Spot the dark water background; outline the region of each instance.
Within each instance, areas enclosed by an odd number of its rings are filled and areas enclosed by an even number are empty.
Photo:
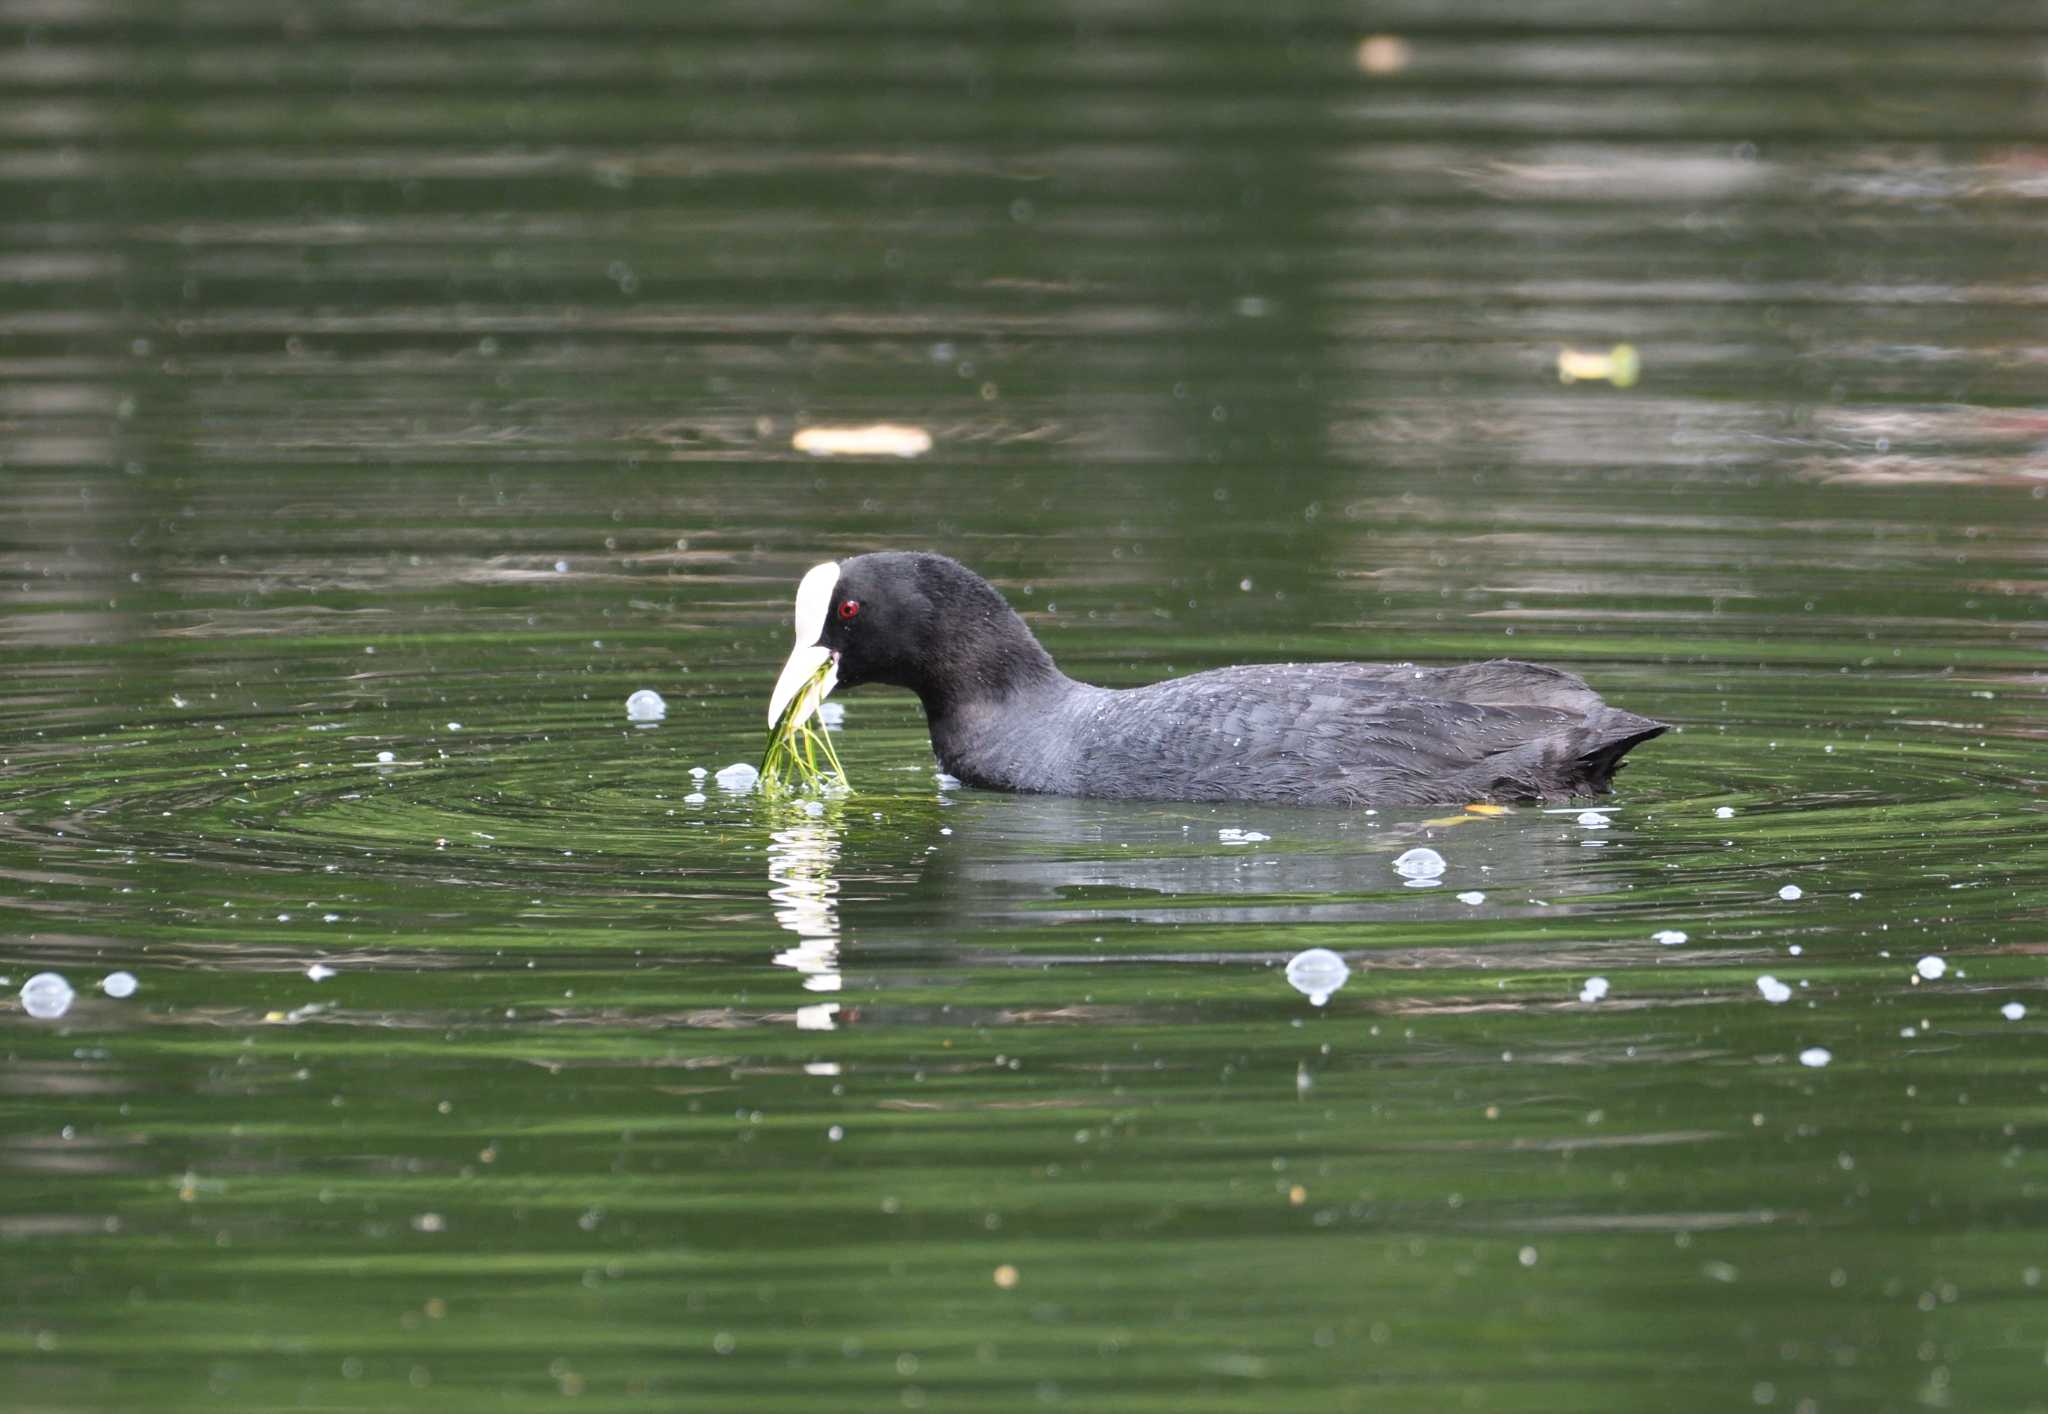
[[[713,4],[0,0],[0,1221],[0,1404],[11,1410],[350,1409],[2003,1410],[2048,1408],[2048,872],[2042,655],[2048,611],[2048,29],[2036,4]],[[910,699],[849,694],[841,744],[859,794],[815,812],[724,793],[687,772],[754,758],[796,576],[817,560],[884,546],[943,548],[995,577],[1073,673],[1112,684],[1260,658],[1537,658],[1582,670],[1614,701],[1683,726],[1639,753],[1598,826],[1577,811],[1331,813],[1030,800],[941,789]],[[817,459],[791,447],[801,427],[886,420],[929,429],[924,457]],[[1311,945],[1346,956],[1350,982],[1317,1010],[1280,968]],[[1558,358],[1634,347],[1640,380],[1560,382]],[[79,991],[61,1020],[28,1018],[15,991],[47,968]],[[1449,860],[1440,888],[1411,888],[1390,860],[1425,843]],[[670,701],[658,728],[625,721],[636,688]]]

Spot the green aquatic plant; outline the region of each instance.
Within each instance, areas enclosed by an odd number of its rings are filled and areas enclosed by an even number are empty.
[[[848,780],[818,708],[829,689],[834,666],[828,659],[798,690],[774,725],[770,728],[760,771],[762,789],[767,791],[848,788]]]

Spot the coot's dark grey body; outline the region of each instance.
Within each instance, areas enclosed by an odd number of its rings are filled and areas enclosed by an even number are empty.
[[[1126,690],[1091,686],[1064,676],[993,586],[952,560],[928,554],[882,552],[813,570],[820,585],[836,569],[836,582],[816,638],[801,621],[793,669],[806,651],[835,655],[838,685],[880,682],[907,687],[921,697],[940,765],[966,783],[997,789],[1108,798],[1365,806],[1474,801],[1539,801],[1607,791],[1623,755],[1666,725],[1605,704],[1578,676],[1508,659],[1446,669],[1332,662],[1231,667]]]

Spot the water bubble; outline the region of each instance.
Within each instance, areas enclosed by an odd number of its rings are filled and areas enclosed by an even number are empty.
[[[1688,934],[1681,930],[1671,929],[1664,929],[1653,934],[1653,941],[1661,945],[1668,946],[1682,945],[1688,941]]]
[[[1322,1007],[1331,995],[1345,984],[1349,974],[1348,966],[1338,954],[1326,948],[1312,948],[1297,954],[1288,961],[1285,970],[1286,979],[1295,989],[1308,997],[1312,1005]]]
[[[1792,997],[1792,989],[1771,975],[1762,975],[1757,978],[1756,983],[1757,989],[1765,1000],[1773,1004],[1782,1004]]]
[[[1235,844],[1265,842],[1271,839],[1270,835],[1256,831],[1225,827],[1218,830],[1218,838],[1221,842]]]
[[[42,972],[29,977],[20,990],[21,1004],[29,1016],[39,1019],[58,1019],[70,1009],[75,997],[72,987],[62,975],[52,972]]]
[[[1456,898],[1461,902],[1473,906],[1483,904],[1487,896],[1481,891],[1473,890],[1459,893]]]
[[[1916,971],[1920,977],[1929,980],[1937,980],[1945,974],[1948,966],[1945,959],[1936,955],[1928,955],[1920,958],[1916,964]]]
[[[660,721],[666,717],[668,709],[666,702],[657,691],[641,688],[630,695],[625,704],[628,720],[638,723],[651,723]]]
[[[1404,852],[1393,861],[1393,869],[1408,881],[1407,887],[1437,887],[1447,865],[1443,856],[1432,848],[1417,847]]]
[[[1778,896],[1781,900],[1796,901],[1803,897],[1803,890],[1797,884],[1786,884],[1779,889]]]
[[[2025,1005],[2016,1001],[2005,1003],[2001,1008],[2001,1014],[2009,1021],[2018,1021],[2024,1018],[2027,1012]]]
[[[1583,985],[1578,998],[1583,1003],[1597,1003],[1608,995],[1610,988],[1609,980],[1604,977],[1596,976],[1587,979]]]
[[[458,732],[463,729],[463,725],[458,721],[451,721],[446,724],[446,729],[452,732]]]
[[[317,983],[338,975],[336,970],[324,964],[316,963],[305,969],[305,977]]]
[[[123,999],[134,995],[138,987],[138,981],[132,973],[123,970],[113,972],[104,977],[99,984],[102,991],[111,998]]]
[[[1798,1059],[1802,1065],[1811,1068],[1821,1068],[1827,1066],[1833,1058],[1830,1050],[1819,1046],[1812,1046],[1800,1052]]]
[[[734,793],[744,793],[754,788],[759,778],[758,769],[749,763],[735,762],[719,770],[715,777],[717,785],[723,790]]]
[[[843,727],[845,716],[845,704],[828,700],[817,708],[817,714],[824,727],[835,730]]]
[[[703,804],[708,800],[705,793],[699,791],[686,794],[683,798],[685,804]]]
[[[377,753],[377,761],[381,764],[388,764],[392,763],[396,760],[395,753],[389,750],[382,750]]]
[[[1608,828],[1611,823],[1605,815],[1599,812],[1588,810],[1580,814],[1576,820],[1577,825],[1587,828]]]
[[[1734,817],[1736,813],[1733,807],[1723,805],[1717,808],[1714,813],[1717,819],[1729,819]]]

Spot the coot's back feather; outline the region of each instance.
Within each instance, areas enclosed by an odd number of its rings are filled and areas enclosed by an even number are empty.
[[[875,554],[840,563],[829,612],[811,643],[835,655],[839,683],[888,682],[915,690],[925,705],[935,751],[945,769],[970,784],[1009,790],[1114,798],[1364,806],[1456,801],[1545,801],[1605,792],[1625,753],[1667,729],[1664,724],[1608,705],[1573,673],[1509,659],[1447,668],[1349,663],[1292,663],[1225,668],[1130,689],[1106,689],[1066,678],[992,587],[952,561],[933,555]]]

